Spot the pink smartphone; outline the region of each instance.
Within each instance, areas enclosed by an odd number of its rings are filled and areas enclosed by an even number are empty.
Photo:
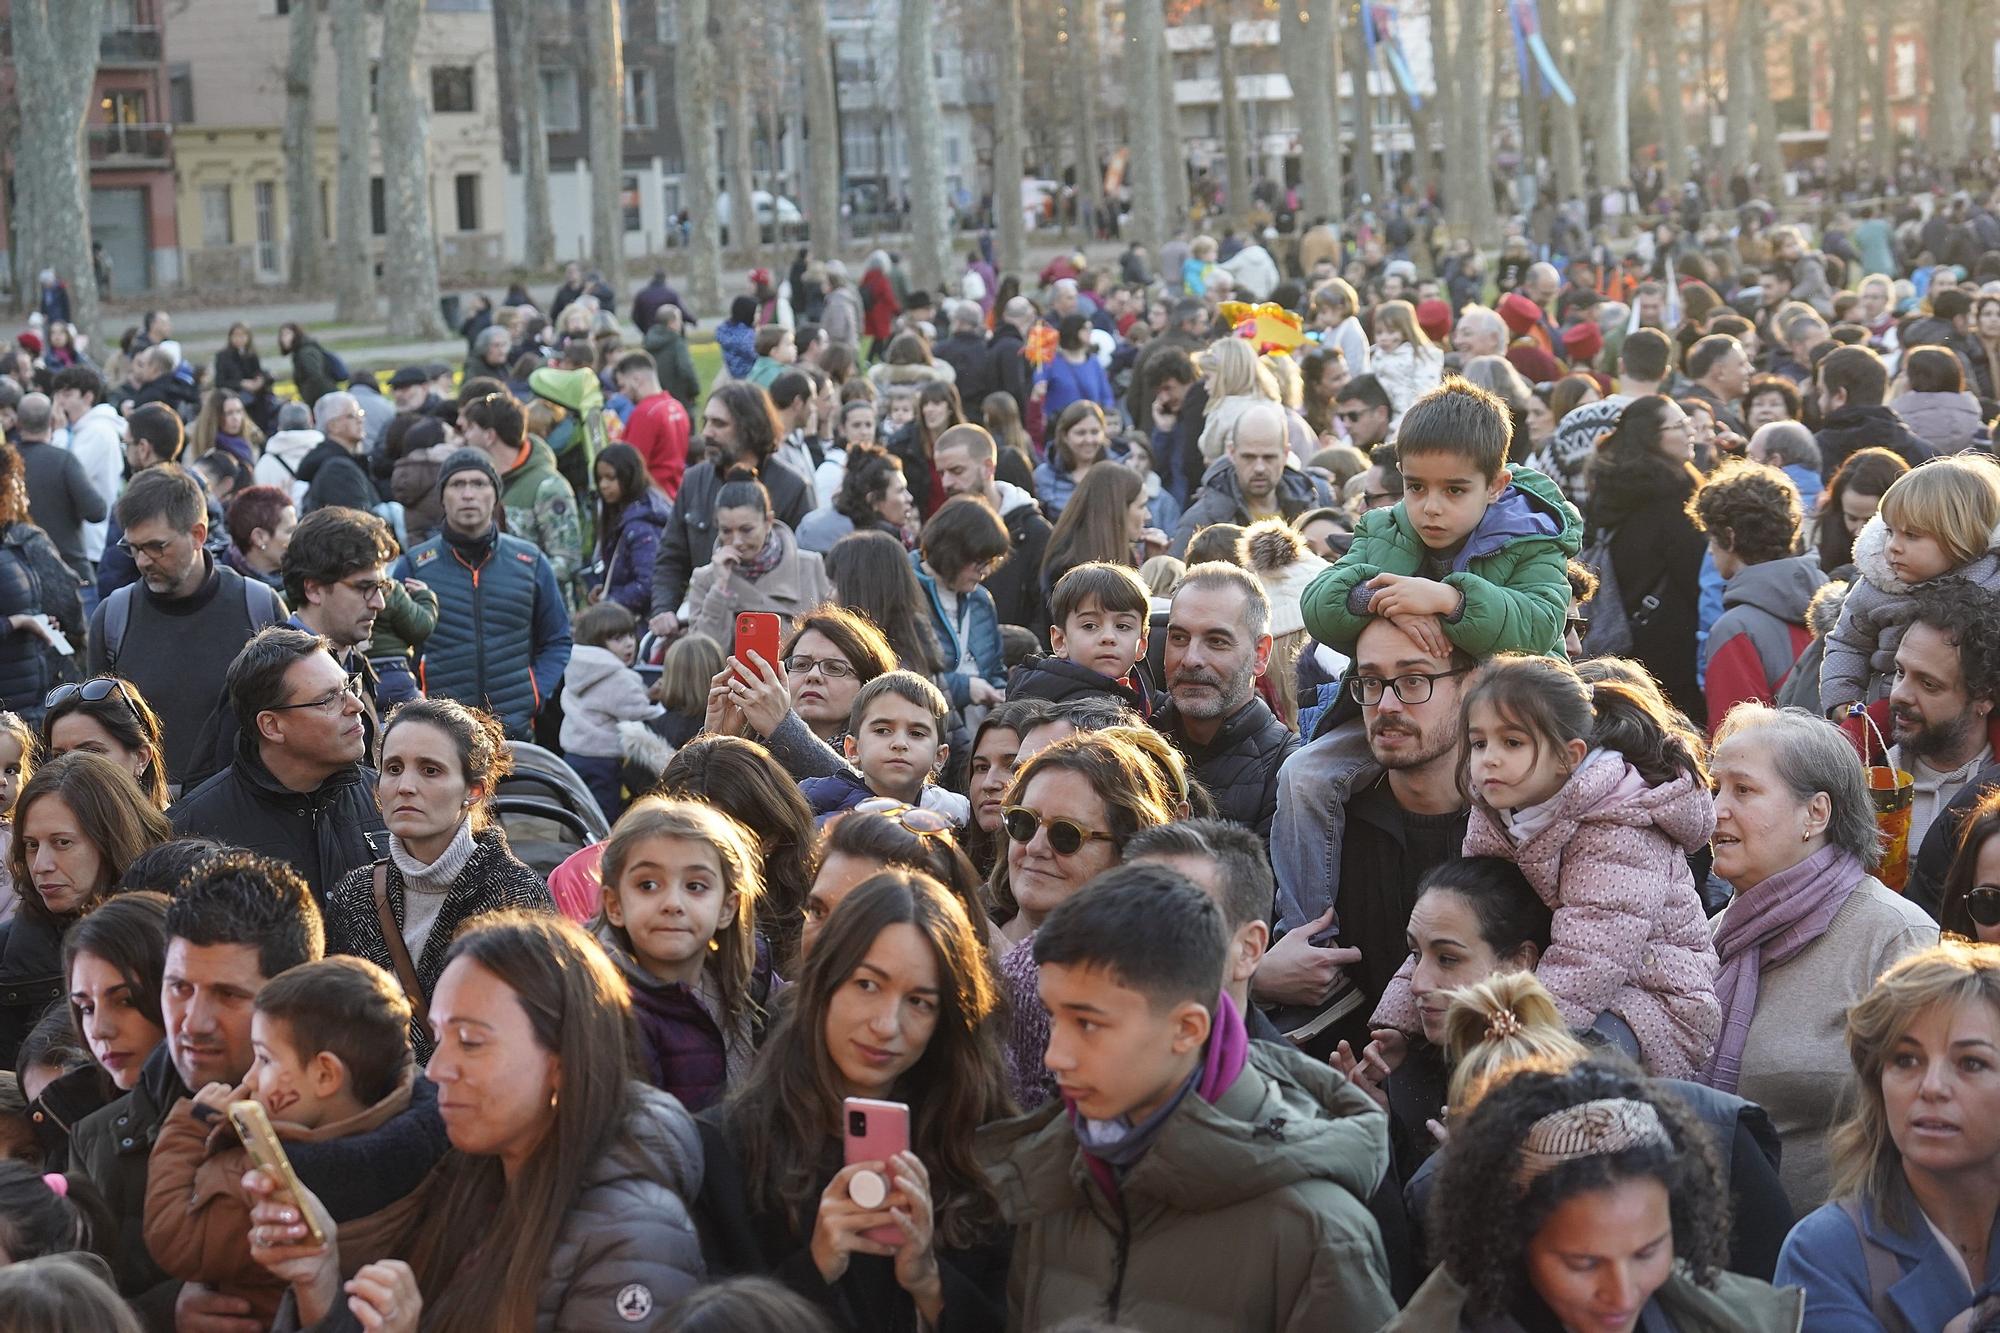
[[[845,1164],[864,1162],[886,1163],[897,1154],[909,1150],[909,1112],[906,1104],[862,1098],[846,1098],[843,1103]],[[863,1233],[867,1238],[891,1245],[899,1245],[904,1239],[901,1229],[891,1225],[875,1228]],[[893,1183],[885,1170],[883,1184],[890,1187]]]
[[[751,653],[757,654],[775,671],[783,672],[780,662],[781,626],[780,618],[775,613],[759,612],[738,613],[735,622],[733,654],[749,667]]]

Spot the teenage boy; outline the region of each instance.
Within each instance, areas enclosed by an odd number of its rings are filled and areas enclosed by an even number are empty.
[[[1059,702],[1083,696],[1105,696],[1148,716],[1152,705],[1144,681],[1134,665],[1146,655],[1150,594],[1132,569],[1107,562],[1091,562],[1071,568],[1056,583],[1051,596],[1050,654],[1032,654],[1012,670],[1008,684],[1008,699],[1037,698]]]
[[[1405,496],[1392,508],[1363,514],[1348,554],[1309,586],[1301,604],[1307,630],[1320,642],[1349,655],[1370,618],[1390,619],[1435,656],[1447,656],[1453,645],[1480,659],[1501,651],[1559,655],[1569,598],[1566,562],[1579,551],[1582,518],[1553,481],[1529,467],[1507,464],[1511,430],[1509,411],[1498,397],[1455,376],[1419,399],[1403,417],[1395,448]]]
[[[410,1109],[416,1077],[408,1036],[411,1009],[396,980],[375,964],[353,957],[337,957],[293,967],[267,983],[254,997],[249,1029],[254,1059],[241,1087],[213,1081],[174,1108],[160,1134],[150,1160],[145,1217],[147,1247],[166,1273],[248,1301],[256,1318],[274,1319],[286,1285],[252,1260],[248,1243],[250,1202],[240,1183],[253,1162],[225,1120],[228,1103],[246,1096],[263,1105],[279,1138],[289,1144],[329,1142],[376,1130]],[[426,1190],[401,1191],[392,1176],[381,1185],[369,1210],[340,1223],[341,1255],[347,1271],[393,1255],[421,1206]]]
[[[1395,1314],[1379,1234],[1362,1201],[1382,1177],[1389,1159],[1384,1115],[1367,1096],[1319,1061],[1273,1043],[1249,1041],[1238,1006],[1221,990],[1229,942],[1221,911],[1201,890],[1170,868],[1141,864],[1107,871],[1051,913],[1034,938],[1039,994],[1053,1025],[1044,1063],[1058,1081],[1063,1101],[980,1131],[977,1153],[1015,1235],[1009,1283],[1010,1329],[1046,1328],[1073,1319],[1149,1328],[1281,1329],[1378,1327]]]
[[[803,780],[800,788],[816,816],[825,817],[873,798],[884,798],[934,811],[962,829],[971,816],[968,798],[939,787],[933,781],[942,770],[950,748],[942,741],[949,705],[941,692],[926,678],[901,669],[880,675],[859,690],[850,713],[844,756],[853,768],[845,773]]]

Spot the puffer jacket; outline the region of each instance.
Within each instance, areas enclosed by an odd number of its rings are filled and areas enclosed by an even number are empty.
[[[1510,487],[1489,508],[1439,581],[1464,595],[1460,617],[1443,623],[1448,639],[1477,659],[1507,651],[1543,655],[1559,652],[1570,593],[1565,567],[1580,547],[1583,519],[1552,480],[1529,467],[1516,465]],[[1348,553],[1311,583],[1300,601],[1305,627],[1315,639],[1349,656],[1368,621],[1366,583],[1380,573],[1438,578],[1439,563],[1417,534],[1403,503],[1363,514]]]
[[[643,620],[648,615],[651,605],[653,571],[661,535],[671,518],[670,502],[661,494],[649,489],[645,494],[619,507],[615,533],[598,533],[598,557],[603,563],[603,597],[626,607]]]
[[[1016,1233],[1009,1285],[1009,1329],[1046,1329],[1074,1316],[1178,1333],[1376,1328],[1394,1314],[1382,1243],[1364,1202],[1383,1177],[1389,1160],[1385,1115],[1368,1096],[1323,1063],[1270,1042],[1250,1042],[1241,1074],[1212,1104],[1192,1091],[1173,1108],[1144,1154],[1118,1181],[1115,1201],[1092,1175],[1066,1107],[1060,1101],[979,1131],[976,1152]]]
[[[1904,422],[1913,433],[1941,454],[1956,454],[1972,446],[1975,437],[1985,426],[1977,398],[1968,392],[1905,392],[1887,404]]]
[[[1772,705],[1813,638],[1805,622],[1810,604],[1827,579],[1814,554],[1745,565],[1723,588],[1723,611],[1706,638],[1704,687],[1711,727],[1717,727],[1733,705],[1750,699]]]
[[[1813,638],[1811,643],[1800,655],[1789,676],[1777,693],[1776,706],[1783,708],[1798,707],[1817,716],[1823,716],[1827,710],[1821,705],[1820,676],[1827,637],[1836,625],[1850,584],[1845,579],[1833,578],[1817,591],[1808,605],[1805,624]]]
[[[1518,845],[1494,809],[1475,798],[1463,850],[1466,856],[1499,856],[1515,862],[1546,905],[1555,910],[1550,945],[1535,969],[1571,1030],[1587,1031],[1606,1010],[1620,1016],[1636,1035],[1647,1071],[1659,1077],[1688,1078],[1702,1068],[1722,1026],[1714,985],[1718,964],[1705,914],[1686,856],[1707,843],[1715,828],[1714,801],[1706,786],[1687,773],[1651,787],[1619,752],[1605,750],[1586,760],[1549,803],[1547,822]],[[1408,1032],[1421,1031],[1408,985],[1412,964],[1406,962],[1377,1007],[1375,1021]]]
[[[387,851],[387,831],[374,797],[376,771],[357,763],[340,771],[310,792],[296,792],[284,786],[265,765],[250,734],[240,733],[234,762],[183,796],[167,811],[177,837],[204,836],[290,863],[306,881],[316,899],[323,904],[334,885],[354,867],[368,864]]]
[[[995,688],[1004,690],[1007,679],[1000,636],[999,622],[993,598],[983,585],[957,596],[958,619],[955,623],[943,604],[936,577],[923,560],[921,552],[911,552],[910,559],[919,584],[925,594],[931,625],[938,641],[945,670],[936,677],[954,708],[963,709],[971,705],[970,687],[974,675],[959,668],[967,652],[977,665],[977,675]]]
[[[1105,697],[1131,708],[1143,718],[1151,715],[1153,704],[1143,674],[1137,667],[1126,676],[1115,680],[1064,657],[1036,653],[1016,664],[1008,676],[1008,695],[1010,699],[1043,699],[1059,703],[1078,698]]]
[[[1825,709],[1857,702],[1870,703],[1888,696],[1895,668],[1895,651],[1916,610],[1912,593],[1928,585],[1902,583],[1889,568],[1887,555],[1888,529],[1879,514],[1871,519],[1854,542],[1854,561],[1859,575],[1851,584],[1837,625],[1827,639],[1819,684]],[[2000,593],[2000,528],[1995,529],[1985,553],[1929,582],[1931,586],[1951,578],[1963,579],[1991,592]]]
[[[189,1096],[171,1060],[169,1044],[162,1040],[144,1063],[139,1080],[131,1090],[78,1122],[71,1133],[71,1169],[89,1178],[102,1197],[115,1226],[114,1234],[103,1239],[102,1250],[109,1256],[118,1290],[140,1315],[148,1329],[173,1329],[173,1308],[180,1284],[168,1278],[146,1248],[144,1226],[150,1152],[173,1105]]]
[[[38,724],[46,691],[61,675],[75,676],[75,662],[68,657],[58,657],[39,634],[27,629],[13,630],[4,625],[4,618],[15,613],[54,616],[74,647],[81,649],[86,643],[76,576],[38,527],[23,521],[0,528],[0,705],[24,717],[31,726]]]
[[[1727,1272],[1717,1273],[1713,1287],[1699,1286],[1684,1268],[1676,1268],[1647,1304],[1640,1326],[1652,1329],[1655,1314],[1675,1333],[1798,1333],[1803,1328],[1804,1294],[1796,1287],[1776,1288],[1765,1282]],[[1526,1327],[1509,1313],[1476,1320],[1466,1312],[1468,1293],[1442,1266],[1432,1274],[1403,1310],[1380,1333],[1526,1333]]]
[[[1276,810],[1279,769],[1299,746],[1299,737],[1282,722],[1260,696],[1254,695],[1226,719],[1209,744],[1199,744],[1190,737],[1170,698],[1152,719],[1155,726],[1187,757],[1191,772],[1211,794],[1222,817],[1253,829],[1260,837],[1268,839]]]
[[[729,649],[734,643],[734,618],[743,611],[776,613],[785,627],[800,615],[831,598],[831,586],[819,554],[801,548],[791,529],[780,522],[772,526],[781,548],[774,568],[753,580],[744,576],[740,567],[723,576],[712,561],[695,570],[688,587],[689,627]]]
[[[1247,526],[1254,520],[1244,502],[1233,462],[1224,455],[1208,465],[1201,477],[1200,487],[1183,512],[1173,534],[1171,553],[1183,557],[1190,541],[1200,529],[1220,522]],[[1325,479],[1288,464],[1280,476],[1275,498],[1284,519],[1290,522],[1309,509],[1331,506],[1336,502]]]
[[[426,587],[413,593],[397,581],[392,584],[384,609],[378,616],[368,650],[368,660],[373,661],[396,657],[406,657],[409,651],[425,642],[436,625],[438,608],[436,591]]]
[[[513,738],[527,738],[534,719],[554,694],[570,656],[573,642],[567,613],[551,563],[529,543],[505,534],[494,534],[494,544],[474,563],[443,534],[406,552],[394,565],[392,577],[421,579],[439,593],[439,618],[422,651],[420,674],[426,693],[494,711]]]
[[[558,741],[566,755],[618,759],[622,752],[618,726],[623,721],[642,721],[662,715],[663,707],[649,698],[642,678],[605,647],[576,644],[563,679],[562,699],[563,713]]]

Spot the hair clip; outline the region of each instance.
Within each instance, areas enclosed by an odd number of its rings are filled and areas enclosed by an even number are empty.
[[[1521,1030],[1521,1023],[1517,1014],[1511,1010],[1502,1010],[1493,1014],[1489,1019],[1488,1032],[1489,1037],[1496,1040],[1517,1036]]]

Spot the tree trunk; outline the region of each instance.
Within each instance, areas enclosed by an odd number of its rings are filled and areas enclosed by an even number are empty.
[[[1351,26],[1341,20],[1342,36],[1346,42],[1351,89],[1355,110],[1355,132],[1352,150],[1356,192],[1364,198],[1378,201],[1382,193],[1378,174],[1374,140],[1375,103],[1372,85],[1373,64],[1368,58],[1365,37],[1361,30],[1362,19],[1357,18]],[[1429,146],[1417,139],[1416,154],[1427,179],[1433,174],[1429,169]]]
[[[288,27],[288,55],[285,75],[286,105],[282,141],[286,162],[288,276],[292,287],[303,292],[317,292],[324,284],[324,254],[316,163],[316,130],[313,100],[313,80],[318,32],[318,5],[304,2],[292,5]]]
[[[334,285],[336,297],[335,319],[342,323],[366,323],[378,318],[377,285],[371,247],[370,179],[371,175],[368,93],[370,60],[367,48],[365,0],[334,0],[330,21],[337,82],[337,220]]]
[[[932,0],[899,0],[897,70],[905,137],[911,221],[910,283],[936,293],[950,268],[951,227],[946,188],[940,105],[934,70]]]
[[[1326,40],[1335,5],[1325,0],[1279,0],[1279,52],[1297,117],[1300,161],[1300,231],[1319,220],[1338,216],[1340,154],[1333,91],[1338,78],[1338,64],[1326,69],[1314,56],[1338,58],[1338,44]]]
[[[1629,106],[1635,17],[1634,0],[1605,0],[1602,40],[1597,44],[1604,55],[1605,95],[1594,144],[1596,181],[1600,188],[1614,188],[1629,179],[1631,159]]]
[[[716,212],[718,169],[714,116],[716,89],[715,53],[722,31],[708,0],[680,0],[681,38],[674,52],[684,169],[682,178],[686,209],[690,217],[689,258],[689,297],[700,316],[715,316],[723,311],[721,278],[720,227]]]
[[[1582,139],[1581,108],[1551,98],[1548,108],[1550,128],[1552,166],[1557,197],[1564,202],[1582,199],[1585,191]],[[1575,90],[1582,88],[1584,84],[1576,59],[1564,59],[1560,34],[1565,31],[1566,10],[1573,12],[1574,1],[1552,0],[1542,11],[1545,37],[1556,38],[1550,44],[1558,69]]]
[[[1435,95],[1428,103],[1437,133],[1442,166],[1443,211],[1453,237],[1471,236],[1466,206],[1469,197],[1464,180],[1464,158],[1468,145],[1461,114],[1462,88],[1455,52],[1460,38],[1457,0],[1435,0],[1430,9],[1430,29]]]
[[[1175,90],[1176,73],[1170,49],[1164,40],[1165,25],[1163,20],[1161,42],[1157,53],[1163,183],[1164,223],[1169,233],[1177,231],[1187,222],[1190,186],[1185,140]]]
[[[1025,254],[1025,225],[1020,201],[1024,148],[1022,15],[1020,0],[995,0],[998,61],[995,91],[995,143],[992,174],[996,274],[1021,273]]]
[[[1497,246],[1500,241],[1499,215],[1495,205],[1492,164],[1493,156],[1492,115],[1493,95],[1492,62],[1490,56],[1494,43],[1494,9],[1488,0],[1461,0],[1463,19],[1461,48],[1466,106],[1464,122],[1471,149],[1467,156],[1468,182],[1473,192],[1471,203],[1475,239],[1481,246]]]
[[[1069,45],[1075,60],[1075,79],[1078,102],[1078,143],[1077,194],[1079,215],[1085,220],[1087,241],[1097,236],[1097,219],[1102,198],[1103,170],[1098,139],[1099,120],[1098,17],[1097,0],[1077,0],[1073,11]]]
[[[1751,31],[1754,9],[1762,0],[1739,0],[1738,12],[1726,43],[1726,99],[1722,168],[1725,176],[1731,176],[1746,169],[1751,159],[1752,108],[1757,95],[1752,84],[1758,73],[1755,62],[1759,55]]]
[[[1248,155],[1242,103],[1239,96],[1237,78],[1237,60],[1233,40],[1234,5],[1227,0],[1208,0],[1207,13],[1216,50],[1223,138],[1223,174],[1220,183],[1223,193],[1223,216],[1234,223],[1248,217],[1251,175],[1247,163]]]
[[[34,95],[19,96],[20,132],[14,168],[15,202],[15,244],[22,258],[16,269],[28,276],[19,288],[23,305],[33,308],[39,297],[35,275],[50,268],[69,288],[73,321],[87,336],[97,331],[99,296],[91,254],[82,135],[98,59],[104,0],[14,0],[11,11],[17,87],[26,82]]]
[[[1837,7],[1829,42],[1830,72],[1830,117],[1828,147],[1829,162],[1837,166],[1851,163],[1858,137],[1859,102],[1862,89],[1863,37],[1861,26],[1861,0],[1832,0]]]
[[[1682,63],[1677,29],[1671,5],[1647,5],[1652,30],[1653,68],[1660,118],[1660,141],[1666,184],[1675,187],[1689,172],[1687,124],[1683,101]]]
[[[1985,157],[1995,149],[1992,114],[1996,92],[1995,69],[1993,55],[1999,19],[1992,3],[1975,3],[1971,7],[1968,19],[1968,38],[1966,45],[1968,63],[1966,97],[1970,109],[1967,118],[1970,130],[1966,151],[1968,156]]]
[[[550,203],[548,151],[541,82],[528,0],[493,0],[502,94],[513,108],[524,203],[524,265],[532,271],[546,271],[554,266],[556,247]]]
[[[1896,155],[1896,133],[1890,108],[1890,100],[1894,78],[1893,39],[1896,15],[1895,7],[1887,3],[1879,3],[1876,10],[1874,66],[1870,76],[1873,163],[1876,174],[1886,180],[1893,175]]]
[[[447,337],[440,314],[437,251],[431,216],[427,154],[428,104],[417,88],[414,54],[423,0],[384,0],[382,41],[378,80],[379,102],[378,121],[385,188],[388,230],[385,272],[392,295],[387,316],[390,336],[418,339]]]
[[[1750,53],[1752,62],[1751,77],[1756,154],[1759,167],[1759,194],[1775,204],[1785,198],[1783,154],[1777,136],[1775,105],[1769,91],[1767,35],[1768,0],[1745,0],[1743,24],[1754,28]]]
[[[730,247],[744,268],[763,267],[761,226],[754,209],[755,176],[754,163],[755,110],[752,81],[749,76],[750,56],[746,48],[754,31],[740,23],[732,26],[724,47],[726,78],[729,89],[726,108],[727,186],[730,203],[728,222]]]
[[[1935,0],[1930,24],[1931,88],[1927,141],[1937,163],[1950,168],[1965,161],[1968,113],[1964,72],[1964,55],[1969,26],[1966,0]],[[1982,54],[1989,68],[1993,56],[1990,47]],[[1991,107],[1980,107],[1980,115],[1991,116]]]
[[[622,196],[624,171],[623,134],[624,69],[622,46],[621,0],[586,0],[585,51],[591,192],[592,261],[615,294],[622,286],[624,219]]]
[[[805,115],[809,148],[807,201],[812,252],[822,260],[837,257],[840,247],[840,197],[842,145],[825,0],[796,0],[806,99]]]
[[[1168,208],[1166,139],[1162,116],[1162,94],[1160,86],[1165,23],[1163,0],[1127,0],[1125,57],[1128,136],[1128,177],[1132,195],[1131,238],[1142,243],[1156,258],[1171,229]]]

